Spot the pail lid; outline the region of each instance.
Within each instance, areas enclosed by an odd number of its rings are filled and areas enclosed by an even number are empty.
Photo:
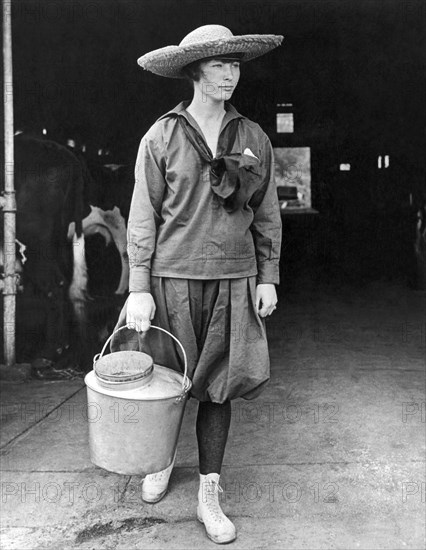
[[[150,386],[154,375],[154,366],[153,359],[149,355],[139,351],[123,351],[111,353],[105,356],[104,353],[114,334],[124,329],[136,329],[130,324],[126,324],[113,332],[106,341],[101,352],[94,357],[93,366],[93,374],[98,383],[110,390],[120,390],[137,389]],[[151,324],[151,328],[164,332],[176,342],[181,349],[184,361],[184,373],[182,378],[180,391],[182,395],[186,394],[189,390],[192,384],[187,375],[188,365],[186,353],[184,347],[176,337],[166,330]]]
[[[145,353],[137,351],[121,351],[103,356],[94,361],[94,370],[97,377],[106,382],[116,384],[139,381],[148,378],[153,372],[153,360],[151,356]]]

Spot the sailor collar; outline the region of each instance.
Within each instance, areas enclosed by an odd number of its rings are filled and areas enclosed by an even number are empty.
[[[197,133],[202,133],[193,117],[185,110],[190,101],[183,101],[170,111],[162,116],[159,120],[170,117],[175,117],[187,138],[194,148],[209,167],[211,189],[224,209],[229,213],[242,208],[262,183],[262,172],[259,159],[252,154],[238,152],[233,149],[239,126],[240,120],[246,118],[238,113],[232,105],[225,103],[226,112],[224,116],[219,134],[221,136],[223,131],[223,141],[219,154],[214,159],[205,141]]]
[[[170,117],[182,116],[193,126],[194,126],[198,129],[200,128],[194,118],[185,110],[191,102],[190,100],[185,100],[180,102],[177,106],[160,117],[157,121]],[[236,110],[234,106],[227,102],[224,102],[225,111],[226,111],[224,116],[222,120],[220,131],[232,120],[237,119],[235,118],[245,119],[246,117],[242,115]]]

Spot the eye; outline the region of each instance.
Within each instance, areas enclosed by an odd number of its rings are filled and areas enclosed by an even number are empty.
[[[233,65],[234,67],[239,68],[240,66],[240,62],[234,62]]]

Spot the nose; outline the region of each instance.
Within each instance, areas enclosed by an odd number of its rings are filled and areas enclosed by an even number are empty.
[[[224,66],[224,74],[223,76],[224,80],[232,81],[233,79],[234,74],[233,73],[233,68],[231,63],[225,63]]]

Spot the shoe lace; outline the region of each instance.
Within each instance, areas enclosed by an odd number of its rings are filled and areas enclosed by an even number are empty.
[[[223,493],[223,489],[220,485],[218,481],[217,483],[215,480],[207,480],[207,482],[205,482],[214,488],[210,489],[209,490],[210,494],[218,495],[219,493]]]
[[[160,483],[167,479],[167,475],[165,472],[161,471],[162,472],[152,474],[148,474],[146,477],[147,481],[151,482],[152,483]]]
[[[223,493],[223,489],[217,481],[213,480],[206,480],[202,491],[203,499],[203,503],[207,508],[209,512],[213,516],[215,521],[224,521],[226,517],[221,509],[219,502],[219,493]]]
[[[162,483],[168,480],[171,474],[172,469],[174,464],[174,459],[172,463],[169,467],[165,469],[158,472],[152,474],[148,474],[145,479],[149,482],[152,483]]]

